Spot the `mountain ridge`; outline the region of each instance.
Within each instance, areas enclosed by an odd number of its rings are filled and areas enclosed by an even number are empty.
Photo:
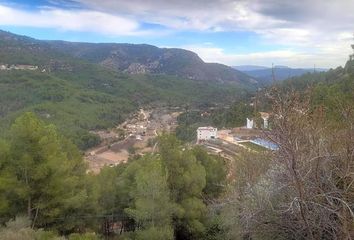
[[[173,75],[190,79],[195,80],[215,81],[220,83],[231,82],[243,84],[247,83],[256,84],[257,80],[245,74],[226,65],[215,63],[206,63],[195,53],[188,50],[176,48],[161,48],[147,44],[108,43],[86,43],[59,41],[46,41],[55,49],[79,58],[84,59],[90,62],[99,64],[108,68],[125,72],[131,74],[143,74],[147,73]]]
[[[263,84],[267,85],[272,83],[273,81],[273,73],[274,71],[274,75],[275,81],[282,81],[289,78],[300,76],[304,74],[316,72],[323,72],[328,70],[329,69],[321,68],[314,69],[312,68],[293,68],[286,66],[278,65],[280,66],[274,66],[274,68],[262,66],[250,65],[245,65],[241,66],[232,66],[242,72],[259,80],[260,83]],[[239,70],[242,69],[244,70]]]
[[[57,40],[39,40],[25,36],[18,35],[8,32],[0,30],[0,42],[3,46],[0,50],[0,56],[3,64],[35,64],[54,69],[61,68],[66,60],[70,61],[70,57],[74,57],[91,63],[98,64],[107,68],[130,74],[160,74],[171,75],[198,81],[210,81],[223,84],[226,83],[239,84],[251,86],[258,84],[257,79],[223,64],[215,63],[206,63],[195,53],[188,50],[176,48],[160,48],[152,45],[146,44],[112,43],[100,43],[72,42]],[[7,59],[6,55],[19,55],[14,59]],[[45,55],[44,59],[39,60],[37,55]],[[58,59],[62,60],[58,64]],[[64,69],[69,67],[64,66]]]

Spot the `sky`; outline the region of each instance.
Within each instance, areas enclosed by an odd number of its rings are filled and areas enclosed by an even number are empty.
[[[186,49],[196,52],[205,62],[217,62],[232,66],[241,65],[260,65],[264,66],[279,65],[286,65],[292,67],[309,67],[334,68],[344,64],[353,51],[349,45],[354,43],[353,35],[354,31],[354,0],[197,0],[10,0],[0,0],[0,29],[23,35],[45,40],[61,40],[87,42],[144,43],[162,47],[173,47]]]

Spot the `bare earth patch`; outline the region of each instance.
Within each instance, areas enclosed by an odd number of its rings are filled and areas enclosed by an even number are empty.
[[[154,151],[155,148],[149,145],[149,139],[153,139],[160,133],[164,131],[170,132],[174,130],[176,126],[177,120],[176,120],[180,112],[178,112],[165,109],[157,109],[146,111],[142,109],[114,129],[92,132],[101,137],[102,144],[95,148],[88,150],[85,158],[88,163],[90,171],[96,174],[105,166],[113,166],[127,161],[129,157],[135,154],[143,155]],[[116,130],[118,129],[123,132],[125,138],[121,140],[119,134],[122,133]]]
[[[119,152],[114,152],[110,150],[92,156],[88,156],[87,158],[89,165],[89,169],[94,173],[99,173],[100,169],[104,167],[105,166],[113,166],[127,161],[129,157],[129,153],[125,150],[123,150]]]

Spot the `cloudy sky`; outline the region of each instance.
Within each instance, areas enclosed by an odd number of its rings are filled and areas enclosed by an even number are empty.
[[[0,29],[41,39],[59,39],[71,41],[147,43],[161,47],[177,47],[195,51],[204,60],[208,62],[217,62],[229,65],[260,65],[269,66],[273,63],[277,65],[287,65],[293,67],[331,67],[336,67],[344,64],[351,52],[350,44],[353,43],[354,23],[354,0],[197,0],[0,0]]]

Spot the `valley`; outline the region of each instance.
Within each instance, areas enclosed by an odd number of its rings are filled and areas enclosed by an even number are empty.
[[[135,156],[142,156],[149,153],[156,153],[158,150],[157,137],[163,134],[175,134],[175,131],[178,126],[178,117],[183,113],[183,109],[176,107],[173,108],[150,107],[140,110],[132,114],[122,123],[111,129],[96,131],[91,131],[91,133],[97,135],[101,140],[101,144],[85,151],[85,159],[89,165],[88,171],[97,174],[99,173],[101,169],[107,166],[113,167],[120,164],[125,163],[131,158]],[[222,157],[230,162],[243,151],[262,152],[268,149],[253,143],[254,139],[267,139],[267,135],[271,135],[268,130],[256,129],[246,129],[246,118],[245,120],[245,126],[230,129],[224,128],[218,130],[217,139],[213,140],[205,141],[199,143],[194,141],[187,143],[192,147],[197,145],[201,146],[210,154]],[[193,134],[197,136],[196,130]]]
[[[221,75],[217,79],[226,79],[221,81],[206,78],[202,80],[165,72],[153,72],[145,74],[124,72],[119,69],[114,69],[80,57],[70,55],[64,47],[72,44],[66,43],[60,48],[55,48],[51,43],[0,31],[0,65],[9,70],[0,71],[0,135],[5,136],[11,122],[23,112],[34,112],[46,122],[55,124],[58,129],[66,136],[70,138],[80,149],[85,150],[98,144],[100,138],[89,132],[108,129],[113,127],[118,123],[122,123],[128,116],[142,107],[150,105],[166,107],[197,106],[205,104],[221,104],[227,102],[232,102],[248,96],[254,89],[255,84],[247,78],[240,81]],[[175,61],[180,61],[185,65],[190,64],[184,61],[189,55],[176,50],[179,54],[170,56]],[[143,51],[146,46],[129,45],[130,51]],[[127,59],[130,64],[138,63],[141,59]],[[178,72],[182,71],[176,66],[175,70]],[[233,75],[238,71],[232,70]],[[17,71],[18,65],[22,69]],[[159,52],[164,51],[153,48]],[[108,57],[111,49],[109,46]],[[205,64],[198,60],[199,64]],[[173,63],[169,68],[173,68]]]
[[[157,146],[155,138],[160,134],[173,132],[177,124],[177,118],[180,113],[178,108],[169,109],[167,108],[152,108],[147,110],[141,109],[137,112],[133,114],[125,121],[112,129],[103,131],[92,131],[93,134],[97,134],[100,138],[102,142],[99,146],[89,149],[85,152],[85,158],[89,165],[89,171],[96,173],[105,166],[114,166],[118,164],[127,162],[129,158],[138,155],[155,152]]]
[[[326,71],[312,71],[308,68],[300,69],[281,66],[272,69],[253,65],[239,66],[239,70],[223,64],[207,62],[190,50],[161,47],[145,44],[78,42],[40,40],[0,30],[0,239],[52,240],[211,240],[252,239],[256,240],[289,239],[353,239],[354,183],[354,57],[352,53],[345,65]],[[201,47],[220,57],[225,53],[215,45],[204,43]],[[241,53],[228,58],[235,65],[237,58],[248,57]],[[95,13],[92,23],[104,15]],[[256,60],[260,54],[249,54]],[[233,46],[239,44],[230,38]],[[234,48],[242,50],[241,45]]]

